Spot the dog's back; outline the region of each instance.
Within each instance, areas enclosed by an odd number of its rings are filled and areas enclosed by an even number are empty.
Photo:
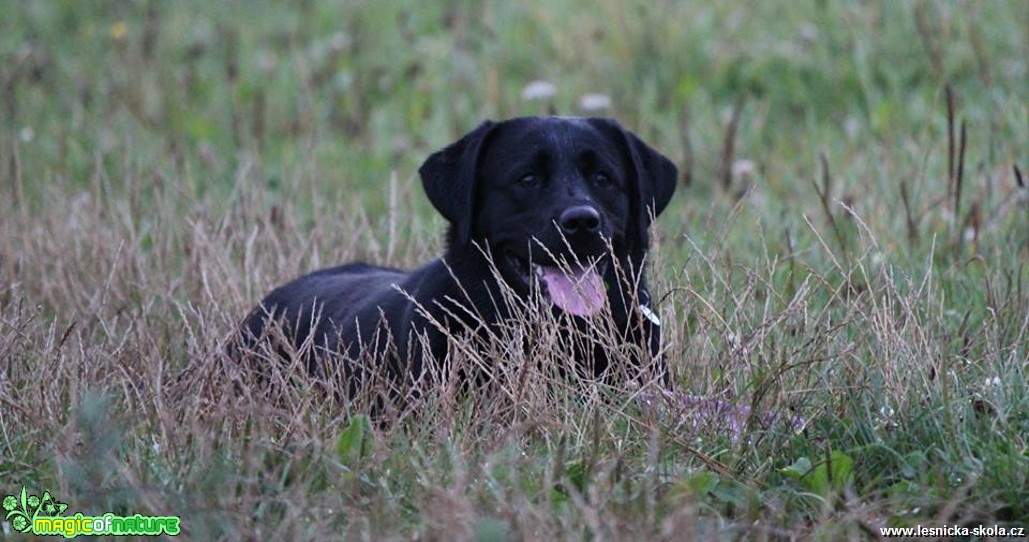
[[[400,293],[394,290],[393,285],[402,283],[407,276],[406,272],[397,269],[360,263],[352,263],[310,273],[273,290],[262,301],[245,319],[242,328],[246,347],[253,347],[269,333],[268,325],[278,325],[295,351],[301,350],[305,341],[313,341],[312,347],[331,350],[338,346],[340,332],[357,319],[377,319],[377,315],[366,314],[370,308],[391,304],[391,298],[400,297]]]

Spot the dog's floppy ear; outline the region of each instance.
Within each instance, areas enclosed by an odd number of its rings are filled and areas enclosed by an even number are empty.
[[[424,190],[432,204],[451,224],[450,242],[462,247],[469,242],[478,170],[478,163],[487,137],[497,124],[491,121],[485,121],[475,129],[445,148],[429,156],[419,169]]]
[[[631,181],[630,187],[633,204],[632,212],[636,220],[638,238],[644,243],[648,237],[647,233],[651,220],[651,216],[656,217],[665,209],[673,195],[677,184],[678,171],[673,162],[645,143],[632,132],[621,127],[617,122],[610,119],[589,119],[594,125],[615,137],[623,149],[634,177]]]

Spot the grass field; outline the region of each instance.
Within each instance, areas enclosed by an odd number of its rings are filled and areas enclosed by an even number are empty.
[[[1009,1],[525,2],[73,2],[5,0],[0,9],[0,494],[49,492],[72,512],[182,516],[183,537],[198,540],[543,540],[878,539],[883,526],[1029,526],[1029,2]],[[299,380],[275,397],[232,384],[239,370],[219,355],[238,320],[273,286],[316,267],[357,259],[409,268],[440,253],[444,226],[423,195],[415,170],[426,156],[488,118],[550,113],[613,116],[676,161],[684,175],[675,199],[659,221],[649,273],[678,390],[766,413],[803,418],[802,428],[746,422],[738,439],[721,420],[649,408],[629,390],[605,390],[605,401],[536,379],[504,399],[438,393],[396,424],[380,428]],[[526,100],[522,92],[533,80],[553,83],[552,96]],[[556,359],[558,336],[543,334],[536,359]],[[176,377],[191,363],[197,376],[176,395]]]

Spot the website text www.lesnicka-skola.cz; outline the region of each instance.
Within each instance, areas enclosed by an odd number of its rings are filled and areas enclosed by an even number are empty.
[[[999,525],[988,526],[982,525],[975,527],[952,525],[946,525],[938,527],[925,527],[921,525],[910,527],[880,527],[880,533],[884,538],[899,537],[981,537],[1012,538],[1029,537],[1024,527],[997,526]]]

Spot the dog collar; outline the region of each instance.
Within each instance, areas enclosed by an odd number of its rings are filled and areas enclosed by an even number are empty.
[[[639,305],[639,308],[644,317],[656,326],[661,327],[661,322],[656,313],[649,308],[650,296],[646,290],[641,290],[641,301]]]

